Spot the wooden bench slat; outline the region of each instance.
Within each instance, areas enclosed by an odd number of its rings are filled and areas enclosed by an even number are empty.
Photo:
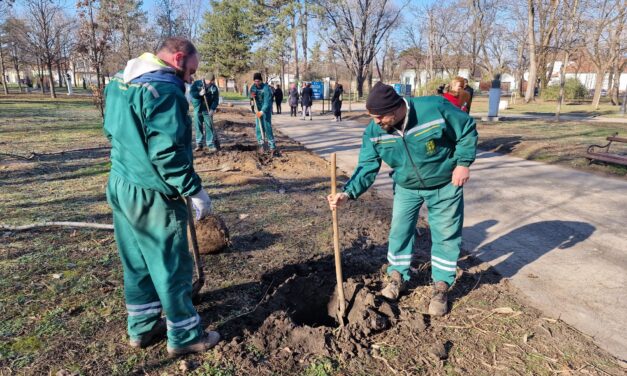
[[[606,153],[601,153],[589,152],[587,158],[597,160],[614,163],[623,165],[627,165],[627,157],[620,156]]]
[[[608,142],[609,141],[618,142],[627,143],[627,138],[611,136],[606,138]]]

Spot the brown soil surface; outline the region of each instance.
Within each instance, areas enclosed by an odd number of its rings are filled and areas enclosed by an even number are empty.
[[[195,163],[216,210],[229,229],[231,246],[221,253],[202,255],[207,278],[197,308],[204,325],[221,333],[223,340],[212,352],[167,360],[165,341],[144,350],[131,349],[127,343],[121,268],[112,234],[89,230],[55,229],[21,233],[0,233],[0,288],[3,296],[0,302],[0,375],[26,374],[145,375],[529,375],[624,375],[620,363],[582,334],[555,318],[546,317],[526,303],[522,294],[488,266],[467,255],[460,259],[457,279],[449,296],[451,313],[443,318],[430,318],[426,313],[431,293],[429,251],[431,243],[427,223],[420,223],[409,291],[397,302],[388,302],[378,294],[386,282],[385,269],[391,203],[370,191],[338,212],[348,321],[343,328],[337,323],[331,217],[325,197],[330,192],[329,164],[276,131],[281,158],[258,158],[251,113],[229,108],[215,116],[223,150],[214,154],[195,153]],[[3,184],[19,187],[27,180],[37,184],[52,179],[74,195],[76,167],[63,160],[47,170],[3,170]],[[81,201],[105,208],[104,175],[89,189],[102,191]],[[103,212],[80,220],[111,222],[110,214]],[[53,201],[43,203],[59,213],[68,208]],[[93,163],[93,157],[83,156],[74,163]],[[97,162],[106,167],[106,154],[97,154]],[[75,209],[76,215],[84,215],[86,204]],[[341,173],[338,182],[349,179]]]
[[[230,238],[228,229],[222,219],[216,215],[210,215],[200,220],[195,220],[195,228],[200,254],[212,254],[220,252],[230,245]]]

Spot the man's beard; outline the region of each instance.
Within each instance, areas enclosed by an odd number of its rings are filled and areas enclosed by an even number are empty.
[[[186,71],[188,58],[186,56],[183,60],[181,69],[175,68],[175,73],[177,77],[178,77],[185,82],[185,73]]]

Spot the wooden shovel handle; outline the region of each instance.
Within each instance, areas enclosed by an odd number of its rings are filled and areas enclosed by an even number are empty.
[[[343,285],[343,277],[339,241],[339,232],[337,208],[332,209],[333,230],[334,252],[336,273],[337,288],[338,290],[339,310],[340,325],[344,326],[344,320],[346,307],[345,306],[345,299]],[[331,191],[334,196],[336,193],[336,155],[334,152],[331,156]]]

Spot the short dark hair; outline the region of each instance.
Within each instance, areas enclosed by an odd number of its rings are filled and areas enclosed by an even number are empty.
[[[193,55],[197,53],[197,49],[192,42],[185,38],[179,37],[168,37],[162,42],[157,50],[157,53],[165,50],[170,53],[174,53],[181,52],[186,56]]]

